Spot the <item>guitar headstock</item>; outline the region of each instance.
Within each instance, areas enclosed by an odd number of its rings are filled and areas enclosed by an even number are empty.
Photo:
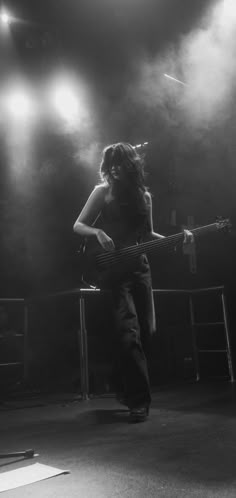
[[[217,217],[216,220],[217,230],[219,230],[230,231],[230,230],[232,227],[232,225],[229,218]]]

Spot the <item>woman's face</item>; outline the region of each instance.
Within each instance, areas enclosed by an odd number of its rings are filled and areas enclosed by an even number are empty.
[[[122,180],[124,177],[124,172],[121,165],[112,165],[111,170],[111,176],[113,180]]]

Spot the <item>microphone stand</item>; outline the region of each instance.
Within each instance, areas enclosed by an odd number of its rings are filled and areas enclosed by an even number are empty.
[[[39,456],[35,454],[33,449],[28,449],[28,450],[16,452],[8,453],[0,453],[0,458],[8,458],[17,457],[32,458],[35,456]]]

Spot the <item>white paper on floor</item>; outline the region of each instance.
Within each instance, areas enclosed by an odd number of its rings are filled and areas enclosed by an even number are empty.
[[[12,489],[25,485],[56,476],[62,474],[71,473],[67,470],[63,470],[45,465],[43,464],[37,463],[31,465],[10,471],[2,473],[0,473],[0,492],[6,491]]]

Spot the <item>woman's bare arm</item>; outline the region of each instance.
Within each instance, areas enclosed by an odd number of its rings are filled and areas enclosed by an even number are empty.
[[[153,226],[152,207],[152,200],[151,196],[149,192],[145,193],[148,209],[148,222],[149,230],[150,230],[147,235],[147,239],[165,238],[166,237],[158,233],[153,230]],[[194,237],[191,231],[190,231],[186,229],[184,231],[184,236],[183,245],[184,252],[187,252],[189,247],[193,245],[194,243]]]
[[[105,197],[107,190],[106,185],[99,185],[94,188],[78,217],[73,226],[74,232],[84,237],[89,237],[93,236],[96,237],[99,243],[103,248],[105,250],[114,250],[114,243],[112,239],[102,230],[93,226],[100,213],[105,201]]]
[[[92,236],[97,234],[98,229],[93,226],[103,206],[105,197],[105,191],[106,187],[102,185],[99,185],[94,188],[74,224],[73,227],[74,232],[82,236]]]
[[[164,238],[166,237],[158,233],[153,230],[153,223],[152,204],[152,199],[150,193],[147,191],[146,190],[145,196],[147,204],[148,212],[147,211],[148,219],[148,232],[146,238],[149,239]]]

